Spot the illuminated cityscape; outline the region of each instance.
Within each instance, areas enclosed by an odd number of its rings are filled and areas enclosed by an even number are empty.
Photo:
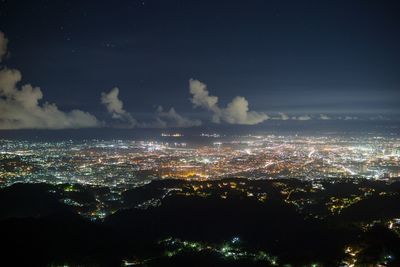
[[[0,0],[0,236],[1,240],[0,267],[119,267],[124,266],[155,267],[400,267],[400,1],[330,0],[199,0],[104,0],[98,1]]]
[[[362,178],[378,180],[393,181],[400,176],[400,139],[396,137],[337,137],[283,136],[268,135],[264,136],[243,136],[232,138],[213,138],[208,145],[199,145],[182,142],[178,139],[166,141],[139,141],[119,140],[105,141],[97,140],[81,141],[45,142],[1,141],[0,155],[2,163],[0,178],[2,187],[17,182],[43,182],[52,184],[73,183],[108,186],[117,190],[124,190],[144,184],[158,178],[165,179],[169,178],[191,180],[212,180],[227,177],[233,177],[253,179],[292,178],[304,180],[313,180],[333,178]]]
[[[399,186],[400,182],[400,138],[393,136],[350,137],[346,136],[249,135],[228,137],[212,134],[203,134],[193,137],[193,141],[181,140],[182,135],[162,135],[160,141],[100,140],[46,142],[7,140],[1,140],[1,187],[22,190],[15,186],[26,184],[46,185],[42,190],[79,215],[96,223],[117,223],[126,210],[146,211],[151,214],[171,209],[171,205],[175,206],[173,213],[180,213],[178,206],[196,199],[221,205],[240,201],[256,209],[267,209],[279,202],[283,209],[293,209],[293,221],[297,215],[312,224],[330,224],[336,221],[348,220],[355,224],[353,232],[368,233],[377,227],[382,227],[400,238],[400,217],[391,211],[372,211],[363,219],[366,214],[359,213],[370,202],[379,209],[380,205],[395,205],[400,198]],[[174,258],[189,254],[214,254],[228,262],[245,262],[250,261],[271,266],[290,265],[293,260],[268,246],[261,250],[245,245],[251,235],[244,234],[217,242],[192,239],[183,240],[180,234],[158,239],[157,244],[164,252],[160,255],[125,256],[120,260],[123,266],[154,264],[164,258]],[[358,266],[357,262],[364,260],[362,254],[369,250],[359,241],[342,243],[342,255],[336,260],[346,266]],[[377,259],[381,264],[393,262],[393,254],[388,253]],[[323,261],[315,259],[315,266],[324,266]]]

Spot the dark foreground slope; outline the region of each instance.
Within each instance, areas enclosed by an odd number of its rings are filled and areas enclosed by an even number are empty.
[[[143,187],[121,193],[120,209],[103,220],[94,221],[79,214],[94,206],[93,202],[104,189],[95,190],[82,187],[70,194],[65,185],[57,186],[42,184],[17,184],[0,190],[0,234],[3,245],[0,260],[3,266],[56,266],[64,264],[75,266],[117,266],[132,264],[143,266],[281,266],[285,264],[295,266],[309,266],[314,263],[323,266],[338,266],[345,263],[376,264],[400,266],[400,241],[396,218],[400,218],[398,186],[394,184],[371,183],[367,182],[359,184],[345,182],[324,184],[325,190],[315,191],[309,183],[294,180],[254,181],[229,179],[221,181],[205,182],[157,181]],[[330,203],[347,203],[351,197],[357,200],[337,213]],[[66,202],[66,193],[73,202]],[[70,203],[80,203],[80,205],[66,205]],[[157,205],[146,205],[153,202]]]

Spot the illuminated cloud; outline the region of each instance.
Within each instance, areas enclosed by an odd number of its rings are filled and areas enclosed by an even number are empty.
[[[289,120],[289,116],[287,114],[283,113],[279,113],[281,121],[282,120]]]
[[[122,101],[118,98],[119,93],[119,89],[118,88],[114,88],[108,93],[103,92],[101,95],[101,103],[105,105],[108,111],[108,112],[112,114],[113,118],[121,118],[124,114],[128,113],[123,109],[123,105]]]
[[[320,114],[320,117],[318,117],[322,120],[329,120],[332,119],[328,116],[324,114]]]
[[[268,119],[269,118],[265,113],[253,111],[249,111],[248,105],[248,101],[243,97],[237,96],[229,103],[225,109],[221,109],[221,119],[231,124],[241,124],[252,125],[260,123]]]
[[[342,119],[347,120],[357,120],[358,118],[359,117],[351,116],[346,116]]]
[[[212,114],[212,122],[217,123],[223,121],[230,124],[255,125],[269,119],[269,116],[263,112],[249,111],[249,104],[247,100],[243,97],[239,96],[235,97],[230,103],[229,102],[226,108],[222,108],[218,106],[218,97],[210,95],[206,85],[198,80],[190,79],[189,83],[190,91],[192,96],[191,101],[195,107],[200,107],[211,112]]]
[[[172,107],[167,111],[164,110],[162,106],[158,106],[156,112],[154,116],[155,117],[155,121],[150,123],[143,123],[139,125],[139,127],[144,128],[186,128],[190,127],[199,126],[202,124],[200,120],[193,120],[183,116],[176,112],[176,110]]]
[[[40,88],[27,84],[17,87],[22,78],[20,71],[4,67],[0,69],[0,129],[56,129],[75,128],[94,127],[101,126],[101,123],[92,115],[86,112],[79,110],[73,110],[69,112],[60,111],[56,105],[51,103],[45,102],[41,105],[39,101],[43,98],[43,94]],[[7,40],[4,36],[0,31],[0,59],[7,53],[6,47],[7,45]]]
[[[305,121],[313,119],[308,115],[303,115],[296,117],[292,117],[293,120]]]
[[[281,112],[280,111],[277,115],[270,118],[272,120],[288,120],[292,119],[285,113]]]
[[[103,92],[101,95],[101,103],[106,107],[108,112],[111,114],[113,119],[119,120],[123,124],[115,125],[118,127],[131,128],[135,127],[142,128],[183,128],[197,126],[201,125],[201,121],[197,120],[192,120],[181,115],[172,107],[167,111],[164,110],[162,106],[158,106],[158,107],[154,115],[154,121],[150,122],[137,122],[130,113],[126,111],[123,107],[123,102],[119,98],[119,88],[114,88],[107,93]]]
[[[108,112],[112,115],[112,118],[117,119],[124,123],[125,124],[121,127],[129,127],[127,128],[135,127],[137,124],[136,120],[134,119],[132,115],[123,108],[123,103],[119,98],[119,89],[115,87],[110,90],[110,92],[106,93],[105,92],[101,93],[101,103],[106,107]]]
[[[92,114],[78,110],[73,110],[69,112],[60,111],[56,105],[45,102],[41,106],[39,102],[43,97],[43,93],[39,87],[34,87],[29,84],[24,85],[19,88],[17,86],[21,79],[21,74],[18,70],[6,69],[0,70],[0,129],[58,129],[73,128],[94,127],[102,125]]]
[[[198,80],[192,79],[191,78],[189,82],[190,88],[190,92],[192,95],[191,102],[193,103],[195,107],[202,107],[209,110],[213,111],[217,111],[219,109],[217,105],[218,99],[218,97],[214,96],[210,96],[206,85]]]

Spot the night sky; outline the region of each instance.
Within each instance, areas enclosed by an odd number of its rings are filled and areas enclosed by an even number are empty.
[[[16,68],[22,75],[22,80],[8,94],[0,87],[0,129],[42,128],[47,129],[97,127],[129,127],[150,128],[187,127],[218,124],[245,125],[262,124],[272,120],[349,120],[396,119],[400,109],[400,1],[263,1],[259,0],[247,1],[130,0],[104,1],[33,1],[3,0],[0,4],[0,30],[8,40],[7,49],[0,64],[3,71]],[[27,92],[19,103],[19,93],[25,83],[40,87],[42,96],[33,108],[26,105],[33,98]],[[45,102],[55,103],[57,111],[48,113]],[[214,95],[218,97],[218,104],[212,103]],[[82,112],[72,114],[71,110]]]

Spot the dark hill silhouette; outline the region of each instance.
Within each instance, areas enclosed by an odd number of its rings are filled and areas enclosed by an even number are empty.
[[[54,213],[59,213],[72,212],[68,207],[60,202],[57,195],[49,192],[49,191],[55,187],[45,184],[26,184],[18,183],[0,190],[0,219],[20,217],[38,217],[48,215]]]
[[[365,221],[382,220],[396,218],[400,218],[400,195],[376,195],[356,203],[345,209],[343,211],[338,218],[343,221],[354,221],[356,222]]]
[[[310,183],[294,180],[281,180],[253,181],[241,179],[222,179],[224,180],[203,182],[199,181],[161,180],[125,192],[122,197],[129,209],[124,208],[109,216],[103,221],[93,222],[76,213],[77,208],[60,202],[67,197],[91,207],[95,196],[108,197],[110,193],[108,189],[76,185],[16,184],[0,190],[0,235],[5,246],[0,257],[0,266],[44,266],[66,264],[77,266],[120,266],[123,259],[147,259],[145,266],[267,266],[267,262],[259,262],[244,258],[236,261],[224,258],[211,251],[184,251],[171,257],[164,256],[165,249],[157,242],[168,237],[201,242],[207,244],[222,244],[230,241],[234,237],[239,237],[244,248],[255,251],[261,250],[278,257],[280,265],[287,263],[296,266],[318,263],[324,266],[339,266],[345,256],[344,247],[350,244],[357,244],[365,248],[359,258],[365,263],[376,264],[388,253],[392,253],[394,260],[389,264],[394,264],[400,256],[399,237],[384,227],[376,227],[365,232],[356,226],[355,222],[397,217],[400,215],[399,196],[393,193],[397,185],[376,185],[381,190],[391,192],[386,195],[375,194],[343,210],[341,214],[321,220],[304,216],[294,205],[287,203],[279,188],[284,187],[286,191],[294,188],[307,189],[291,197],[314,197],[319,200],[329,199],[331,195],[346,196],[363,192],[359,188],[365,184],[353,186],[347,183],[333,185],[325,191],[309,192]],[[192,186],[207,185],[212,186],[203,186],[207,197],[194,194],[171,194],[161,200],[163,205],[146,209],[133,208],[139,203],[166,195],[166,191],[173,188],[183,190],[178,192],[192,192]],[[231,183],[259,192],[267,193],[268,197],[266,201],[258,201],[256,197],[250,198],[241,191],[230,187]],[[222,193],[226,198],[221,198]]]

